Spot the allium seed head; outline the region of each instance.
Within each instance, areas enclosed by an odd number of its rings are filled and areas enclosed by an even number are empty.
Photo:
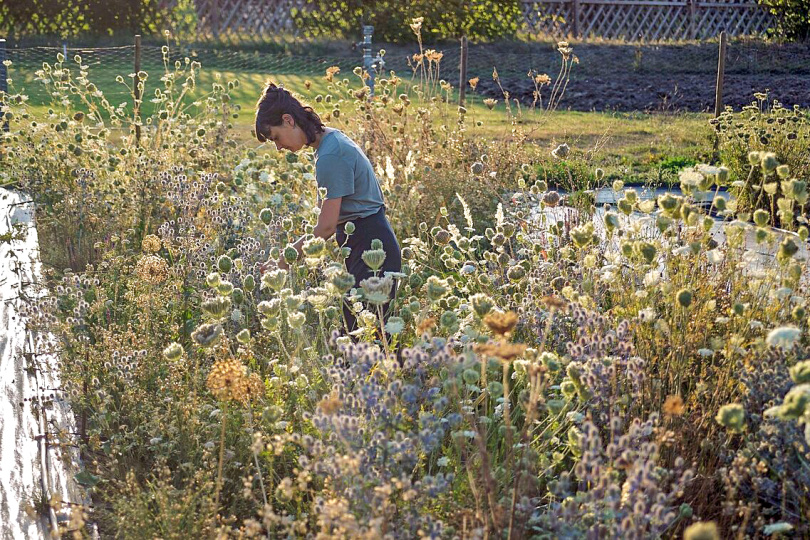
[[[150,234],[143,238],[142,245],[142,251],[148,254],[157,253],[161,248],[161,241],[159,237],[153,234]]]
[[[147,255],[140,258],[136,264],[135,271],[139,278],[148,283],[153,284],[157,284],[161,283],[167,279],[169,273],[169,269],[167,261],[155,255]]]

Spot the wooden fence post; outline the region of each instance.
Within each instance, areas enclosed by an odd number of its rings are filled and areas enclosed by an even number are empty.
[[[8,93],[7,80],[7,68],[5,64],[6,56],[6,39],[0,39],[0,92],[4,94]],[[2,122],[2,128],[5,132],[9,130],[9,123],[4,118]],[[0,103],[0,119],[4,117],[4,113],[2,103]]]
[[[135,35],[135,45],[134,68],[135,73],[133,94],[134,100],[135,132],[135,144],[138,148],[141,134],[141,112],[140,101],[142,97],[139,85],[140,83],[140,78],[139,73],[141,70],[141,35]]]
[[[579,27],[580,11],[580,7],[579,0],[572,0],[572,19],[573,17],[572,33],[574,38],[579,38]]]
[[[459,72],[459,106],[464,106],[465,104],[467,77],[467,67],[468,45],[466,36],[462,36],[461,41]]]
[[[220,17],[219,8],[219,0],[211,0],[211,21],[213,36],[217,40],[219,37],[219,21]]]
[[[727,39],[726,32],[722,31],[720,35],[719,52],[717,73],[716,86],[715,113],[715,117],[717,117],[721,114],[723,107],[723,94],[724,74],[726,51]]]
[[[689,39],[694,40],[697,38],[696,13],[696,4],[697,0],[687,0],[687,5],[689,10],[688,15],[688,33]]]

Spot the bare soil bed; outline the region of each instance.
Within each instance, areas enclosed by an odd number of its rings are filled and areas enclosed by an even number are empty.
[[[606,42],[572,43],[573,52],[580,62],[573,67],[561,108],[584,111],[597,110],[687,111],[700,112],[713,110],[719,47],[718,41],[696,43],[642,44]],[[768,90],[769,97],[790,106],[810,107],[810,46],[799,43],[779,44],[750,39],[730,40],[727,48],[723,102],[738,109],[754,100],[753,93]],[[503,100],[503,93],[492,78],[493,68],[497,69],[502,87],[525,105],[532,103],[534,86],[527,75],[532,70],[555,77],[560,68],[560,55],[556,50],[556,42],[504,42],[469,46],[468,78],[479,77],[478,94]],[[450,43],[434,47],[444,53],[441,76],[458,85],[458,46]],[[409,71],[403,59],[412,48],[396,47],[386,57],[391,68],[401,73]],[[545,100],[550,90],[544,86],[542,93]]]

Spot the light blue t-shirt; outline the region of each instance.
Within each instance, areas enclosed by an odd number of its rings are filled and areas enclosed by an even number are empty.
[[[371,163],[358,145],[339,130],[333,130],[324,135],[316,152],[316,178],[318,186],[327,189],[326,199],[342,198],[338,223],[369,216],[379,211],[384,205],[382,192]]]

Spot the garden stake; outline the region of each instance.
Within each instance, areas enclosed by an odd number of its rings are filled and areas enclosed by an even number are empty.
[[[460,48],[459,87],[459,99],[458,103],[460,107],[465,105],[467,78],[467,66],[468,48],[467,37],[462,35]]]
[[[139,75],[141,68],[141,35],[135,35],[134,72],[135,74],[133,91],[134,97],[135,135],[135,144],[136,148],[139,146],[141,133],[141,113],[140,109],[141,99],[140,76]]]

